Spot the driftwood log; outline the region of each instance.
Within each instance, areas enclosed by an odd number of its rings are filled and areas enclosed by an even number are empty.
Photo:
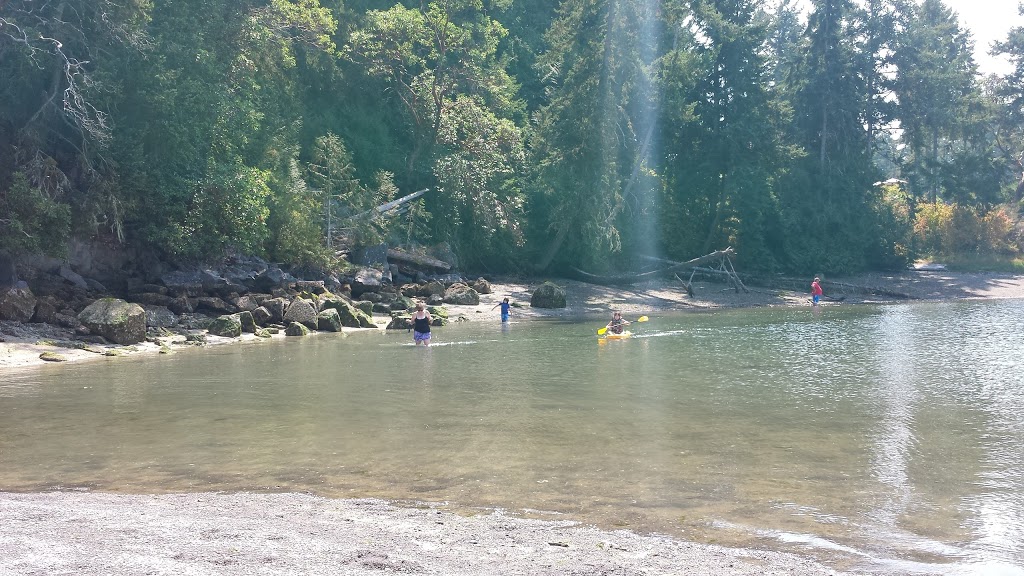
[[[420,266],[425,266],[439,269],[447,271],[452,268],[451,264],[428,256],[415,254],[391,248],[387,252],[387,256],[389,260],[414,264]]]
[[[682,270],[698,267],[704,264],[716,261],[727,260],[736,252],[730,247],[684,262],[663,261],[670,264],[667,268],[636,274],[612,276],[596,275],[576,268],[572,269],[586,280],[601,284],[633,284],[661,276],[672,274]]]

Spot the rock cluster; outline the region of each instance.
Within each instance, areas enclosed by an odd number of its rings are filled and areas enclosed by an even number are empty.
[[[419,280],[393,285],[391,276],[371,267],[357,268],[343,276],[307,271],[299,277],[259,258],[232,258],[215,267],[194,267],[166,272],[156,277],[123,279],[118,290],[108,290],[97,281],[82,277],[65,264],[49,270],[28,270],[29,281],[14,281],[14,285],[0,286],[0,319],[20,323],[45,323],[73,330],[80,339],[98,343],[133,344],[154,336],[178,333],[194,336],[193,343],[203,343],[198,334],[205,330],[214,336],[237,337],[246,332],[265,337],[280,331],[294,336],[313,330],[339,332],[345,327],[374,328],[373,314],[391,316],[387,329],[408,328],[416,300],[429,304],[436,326],[444,325],[449,318],[442,304],[477,305],[481,294],[491,293],[490,284],[483,278],[468,281],[454,273],[435,275],[416,274]]]

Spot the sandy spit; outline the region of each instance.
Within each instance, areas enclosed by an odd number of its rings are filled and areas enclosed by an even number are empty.
[[[621,531],[604,531],[571,522],[523,519],[496,512],[466,518],[427,506],[399,508],[378,500],[335,500],[301,494],[210,493],[159,495],[127,495],[59,492],[30,494],[0,493],[0,575],[74,575],[78,576],[135,575],[351,575],[409,574],[432,575],[630,575],[808,576],[841,574],[808,560],[784,553],[725,548]]]

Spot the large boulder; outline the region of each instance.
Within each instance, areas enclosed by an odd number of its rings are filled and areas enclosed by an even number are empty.
[[[27,322],[31,320],[35,312],[37,300],[30,289],[26,286],[10,288],[0,294],[0,319],[22,322]]]
[[[91,332],[116,343],[124,345],[142,342],[146,335],[146,316],[145,311],[140,305],[113,298],[103,298],[92,303],[78,314],[78,320]]]
[[[250,312],[253,318],[255,323],[259,326],[265,326],[271,322],[272,316],[270,312],[264,307],[261,306]]]
[[[304,325],[297,322],[292,322],[286,327],[285,332],[286,336],[305,336],[309,334],[310,330]]]
[[[256,309],[260,305],[254,297],[250,295],[243,295],[230,300],[230,303],[235,306],[238,310],[251,312]]]
[[[360,310],[344,299],[338,298],[329,298],[322,300],[321,305],[324,310],[331,309],[337,309],[343,326],[357,328],[362,327],[367,328],[376,326],[371,316]]]
[[[404,312],[396,312],[392,314],[391,319],[385,330],[411,329],[413,326],[413,320],[412,315]]]
[[[59,276],[68,282],[83,290],[88,290],[89,286],[85,279],[80,275],[72,270],[67,264],[61,266],[58,272]]]
[[[282,323],[284,320],[284,313],[289,304],[288,299],[281,297],[265,300],[262,305],[271,315],[271,323]]]
[[[440,281],[435,280],[426,283],[419,288],[418,295],[426,297],[433,295],[443,295],[446,289],[444,283]]]
[[[242,331],[248,333],[255,333],[257,329],[257,325],[251,312],[246,311],[242,311],[231,315],[234,318],[238,319],[241,325]]]
[[[128,296],[128,300],[144,306],[160,306],[169,307],[174,304],[176,299],[169,296],[158,293],[143,292]]]
[[[566,308],[566,296],[565,291],[562,287],[550,282],[545,282],[535,290],[531,297],[531,307],[538,308]]]
[[[317,329],[317,313],[313,305],[308,301],[297,298],[287,307],[283,318],[285,323],[298,322],[312,329]]]
[[[254,275],[250,284],[254,290],[265,292],[271,292],[276,289],[284,288],[295,282],[296,278],[274,265],[269,265],[266,269],[261,271]]]
[[[195,307],[198,310],[203,310],[214,313],[223,314],[228,314],[236,312],[236,308],[219,297],[205,296],[197,298],[197,303]]]
[[[241,336],[242,330],[242,325],[239,319],[236,315],[222,315],[214,320],[208,327],[208,332],[213,335],[217,336],[235,338]]]
[[[366,267],[357,271],[353,278],[351,288],[354,296],[358,296],[366,292],[376,291],[382,286],[384,278],[384,273],[380,270],[374,268]]]
[[[412,299],[403,295],[398,297],[395,301],[391,303],[390,307],[392,311],[405,311],[410,309],[414,307],[415,303]]]
[[[445,292],[443,297],[443,301],[448,304],[465,305],[479,305],[479,295],[477,291],[463,283],[457,283],[450,286]]]
[[[317,326],[319,330],[323,331],[338,332],[342,332],[342,325],[340,315],[337,310],[333,308],[329,308],[320,313],[317,317]]]
[[[168,308],[164,306],[144,305],[147,327],[168,328],[175,326],[178,320],[175,314]]]
[[[474,281],[472,287],[475,290],[480,294],[492,294],[492,288],[489,282],[485,279],[481,277]]]

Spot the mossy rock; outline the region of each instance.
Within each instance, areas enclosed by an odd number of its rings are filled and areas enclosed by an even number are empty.
[[[44,352],[40,354],[39,358],[44,361],[49,362],[63,362],[68,361],[66,357],[60,354],[52,352]]]
[[[317,317],[318,326],[318,330],[334,332],[342,332],[342,325],[339,312],[333,308],[329,308],[320,313]]]
[[[222,315],[214,320],[210,325],[208,329],[209,333],[216,336],[236,338],[242,335],[242,324],[237,315]],[[251,320],[251,313],[249,317]]]
[[[259,338],[271,338],[272,334],[271,330],[275,330],[276,334],[276,329],[259,328],[255,331],[254,335]]]
[[[98,334],[118,344],[131,344],[144,341],[146,334],[146,320],[145,311],[140,305],[113,298],[104,298],[94,302],[85,308],[78,316],[78,320],[94,334]]]
[[[298,322],[291,322],[285,330],[286,336],[306,336],[310,334],[310,330],[304,325]]]
[[[448,319],[450,315],[446,307],[440,306],[427,306],[426,309],[433,317],[437,318],[441,318]]]

